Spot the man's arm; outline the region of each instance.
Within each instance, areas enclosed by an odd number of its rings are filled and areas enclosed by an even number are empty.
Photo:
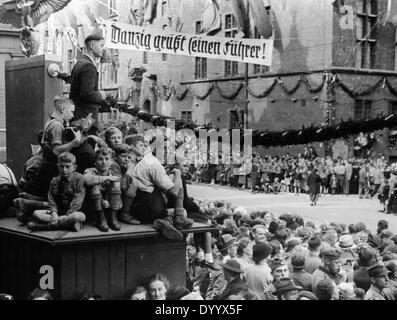
[[[72,149],[76,147],[80,146],[81,140],[81,134],[79,131],[75,131],[72,129],[74,133],[75,137],[76,138],[72,141],[66,144],[62,144],[62,139],[64,131],[63,127],[57,125],[52,128],[52,134],[54,138],[52,151],[55,156],[58,157],[61,153],[65,152],[69,152]]]
[[[86,169],[84,173],[84,181],[87,186],[92,186],[101,184],[107,181],[117,182],[120,181],[120,178],[115,176],[101,176],[93,174],[90,169]]]
[[[100,91],[94,91],[96,84],[97,72],[93,66],[87,66],[81,70],[80,77],[80,81],[81,85],[80,90],[80,96],[85,103],[94,103],[98,104],[104,101],[105,97],[103,97]]]

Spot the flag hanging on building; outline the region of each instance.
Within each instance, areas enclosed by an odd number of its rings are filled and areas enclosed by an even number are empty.
[[[397,0],[388,0],[387,11],[382,20],[383,24],[390,22],[397,26]]]
[[[151,24],[156,17],[157,13],[157,5],[158,1],[156,0],[145,0],[144,5],[144,21],[149,23]]]
[[[270,6],[265,6],[264,1],[262,0],[249,0],[250,7],[249,11],[252,15],[254,24],[259,34],[266,39],[272,36],[273,32],[270,15]]]
[[[206,0],[208,1],[208,3],[203,13],[203,21],[201,33],[206,33],[207,35],[211,35],[215,34],[221,29],[222,25],[222,17],[220,13],[219,5],[218,0]]]

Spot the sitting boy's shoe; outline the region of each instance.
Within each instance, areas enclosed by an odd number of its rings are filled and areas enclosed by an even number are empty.
[[[48,223],[38,223],[34,221],[32,221],[27,224],[27,228],[32,231],[49,231],[50,229],[50,227]]]
[[[109,231],[109,227],[106,220],[103,210],[101,210],[96,212],[97,214],[97,222],[96,224],[99,231],[105,232]]]
[[[167,239],[180,241],[183,240],[183,235],[173,226],[169,220],[165,219],[156,219],[153,224],[153,227],[164,235]]]
[[[75,222],[72,226],[72,230],[75,232],[79,232],[82,228],[82,223],[80,222]]]
[[[114,231],[120,231],[121,227],[119,222],[117,218],[117,210],[112,209],[109,211],[108,218],[108,226]]]
[[[120,221],[126,224],[133,225],[138,225],[142,223],[128,214],[122,213],[120,213],[119,216],[119,221]]]
[[[191,228],[194,223],[195,222],[191,219],[187,218],[187,213],[185,209],[181,208],[176,208],[175,210],[174,208],[173,219],[173,223],[176,229],[186,229]]]

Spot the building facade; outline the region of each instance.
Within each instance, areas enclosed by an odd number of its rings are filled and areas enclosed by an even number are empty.
[[[315,124],[334,124],[350,118],[360,120],[397,111],[396,34],[395,25],[381,23],[381,19],[386,10],[388,0],[274,0],[270,2],[274,45],[272,63],[270,67],[221,60],[134,51],[110,50],[108,59],[100,65],[101,88],[115,94],[121,99],[148,111],[194,121],[200,124],[210,122],[218,128],[242,127],[247,123],[253,129],[283,130]],[[50,17],[47,23],[48,49],[62,56],[64,71],[69,72],[81,54],[83,38],[96,28],[93,16],[135,24],[142,20],[141,0],[121,1],[110,0],[88,1],[73,0],[70,6]],[[204,13],[213,2],[208,0],[158,0],[152,24],[159,28],[193,34],[202,33]],[[233,9],[228,0],[218,0],[222,26],[212,35],[227,37],[239,37],[239,30]],[[393,156],[397,153],[389,144],[389,129],[376,132],[377,141],[373,150]],[[352,157],[354,142],[350,141],[339,141],[338,145],[345,145]],[[251,23],[248,37],[258,37],[258,32]],[[257,150],[264,153],[279,153],[281,148]],[[301,151],[302,146],[291,146],[289,152],[293,153]],[[325,152],[325,146],[316,143],[319,153]],[[71,26],[76,34],[72,35],[66,26]],[[76,18],[64,18],[74,14]],[[88,20],[93,24],[87,27]],[[248,118],[245,112],[248,105]]]

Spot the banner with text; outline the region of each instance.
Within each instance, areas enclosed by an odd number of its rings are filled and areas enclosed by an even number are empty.
[[[259,39],[231,38],[211,36],[188,34],[156,29],[152,27],[144,27],[111,21],[107,21],[106,44],[107,48],[143,51],[199,57],[228,60],[262,65],[271,66],[273,47],[273,40],[265,39]]]

